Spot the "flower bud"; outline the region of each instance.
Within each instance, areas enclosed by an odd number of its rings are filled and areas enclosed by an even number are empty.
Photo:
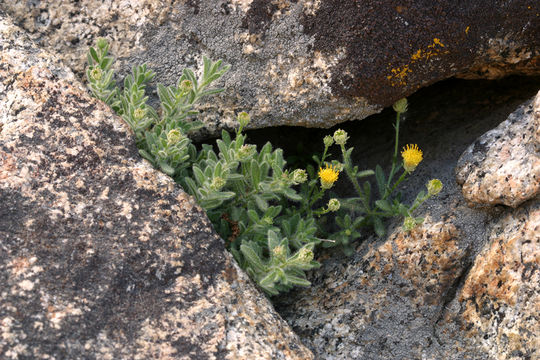
[[[284,261],[286,258],[286,250],[284,246],[280,245],[278,245],[272,249],[273,256],[278,259]]]
[[[341,145],[345,145],[345,144],[349,137],[348,136],[347,132],[341,129],[337,129],[339,130],[336,130],[333,136],[333,138],[336,144]]]
[[[340,203],[338,199],[334,198],[333,198],[329,200],[327,205],[328,209],[328,211],[333,212],[334,212],[338,211],[340,207]]]
[[[408,103],[406,98],[402,98],[394,103],[393,105],[393,109],[398,113],[402,113],[406,112],[408,107]]]
[[[211,185],[210,183],[210,188],[215,191],[219,191],[220,190],[225,186],[226,182],[227,181],[220,177],[217,177],[213,178]]]
[[[102,72],[101,68],[95,67],[97,68],[92,69],[90,73],[90,76],[92,80],[97,81],[101,80],[102,76]]]
[[[298,257],[299,261],[306,264],[311,262],[313,260],[314,256],[314,254],[312,250],[306,247],[304,247],[299,250],[299,255]]]
[[[186,93],[192,90],[193,85],[191,81],[186,79],[180,83],[180,90],[182,93]]]
[[[102,38],[98,38],[96,44],[99,49],[103,49],[107,47],[108,45],[108,43],[106,39]]]
[[[250,121],[250,115],[246,112],[242,111],[244,112],[240,112],[237,116],[237,120],[240,124],[242,128],[246,126]]]
[[[329,146],[333,145],[334,141],[333,137],[329,135],[328,135],[323,138],[323,142],[326,148],[327,147],[331,147]]]
[[[441,191],[443,187],[443,185],[441,181],[437,179],[433,179],[429,181],[427,185],[428,194],[429,196],[433,196],[439,194]]]
[[[138,108],[133,111],[133,117],[137,120],[141,120],[146,114],[146,109],[142,108]]]
[[[174,145],[175,145],[182,140],[183,137],[181,132],[177,129],[173,129],[169,131],[167,135],[167,143],[169,146]]]
[[[250,158],[256,151],[255,145],[247,144],[240,146],[240,148],[237,152],[237,156],[238,160],[243,161],[244,161]]]
[[[412,217],[409,216],[404,219],[403,228],[406,232],[408,232],[412,230],[416,227],[417,224],[415,219]]]
[[[293,171],[292,176],[292,180],[295,185],[303,183],[306,181],[307,181],[307,174],[305,170],[301,169],[297,169]]]

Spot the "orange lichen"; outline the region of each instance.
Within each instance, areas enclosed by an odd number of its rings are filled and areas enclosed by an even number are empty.
[[[440,48],[444,48],[445,46],[439,38],[433,38],[432,44],[428,45],[427,50],[419,49],[411,55],[411,62],[401,67],[395,68],[390,68],[391,75],[387,75],[387,79],[391,81],[391,85],[394,86],[399,85],[403,86],[407,85],[406,80],[408,73],[413,72],[410,68],[414,63],[420,60],[429,60],[430,58],[438,56],[442,54],[446,54],[450,51],[441,51]],[[388,65],[391,67],[391,64]]]
[[[397,80],[397,84],[402,85],[406,85],[405,79],[412,70],[409,69],[409,65],[406,65],[401,68],[395,68],[391,69],[392,75],[386,76],[389,80],[393,79],[393,78]],[[392,81],[392,86],[396,85],[396,81]]]

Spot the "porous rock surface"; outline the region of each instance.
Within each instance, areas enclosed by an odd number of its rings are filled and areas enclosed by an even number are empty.
[[[535,196],[540,192],[540,92],[531,103],[524,105],[496,128],[480,137],[475,143],[471,145],[459,160],[456,170],[457,181],[462,185],[463,196],[472,203],[483,204],[502,204],[514,207]]]
[[[422,206],[415,215],[426,217],[424,223],[409,233],[404,232],[399,223],[394,223],[394,231],[386,238],[369,237],[358,245],[354,254],[347,258],[333,252],[324,253],[320,256],[321,268],[309,276],[313,287],[277,299],[277,308],[309,348],[321,359],[358,359],[381,360],[393,359],[460,360],[531,360],[540,358],[540,195],[530,191],[520,199],[521,206],[515,208],[498,205],[470,206],[470,201],[463,197],[463,189],[454,181],[456,163],[460,154],[441,160],[437,159],[453,152],[475,127],[474,120],[469,120],[473,124],[450,130],[429,128],[428,122],[424,121],[425,133],[415,132],[414,136],[421,141],[428,133],[433,143],[423,140],[424,159],[413,175],[427,179],[437,177],[443,180],[444,186],[442,193]],[[516,139],[526,139],[531,136],[531,127],[522,125],[535,116],[537,97],[522,105],[497,128],[497,143],[492,135],[495,144],[475,147],[481,159],[489,157],[491,146],[504,149],[515,147]],[[515,151],[511,171],[515,175],[538,171],[538,163],[527,162],[531,152]],[[410,184],[404,189],[406,199],[419,189]],[[491,187],[505,187],[505,176],[491,182]],[[479,197],[483,187],[476,185],[471,187],[472,197]],[[484,169],[495,172],[502,163],[493,162]],[[464,144],[462,159],[470,152]],[[481,175],[472,181],[483,182]],[[447,109],[439,107],[438,111],[444,113]],[[476,141],[486,138],[491,131]]]
[[[54,49],[80,75],[85,66],[87,48],[100,36],[111,39],[113,52],[121,59],[119,67],[124,73],[134,65],[146,62],[157,72],[157,81],[168,84],[174,84],[184,68],[200,65],[203,53],[215,59],[220,58],[233,66],[222,84],[227,90],[205,107],[204,119],[209,131],[230,124],[236,112],[249,110],[253,119],[251,127],[294,125],[313,127],[327,127],[348,120],[365,118],[422,87],[455,75],[471,78],[496,78],[513,73],[538,74],[540,54],[540,3],[536,1],[514,0],[483,0],[471,2],[440,1],[272,0],[119,0],[115,1],[73,0],[25,1],[4,1],[0,7],[6,10],[42,45]]]
[[[91,99],[72,73],[53,56],[32,44],[21,30],[0,14],[0,359],[311,359],[312,355],[237,267],[199,206],[168,177],[156,171],[139,157],[129,127],[101,102]]]

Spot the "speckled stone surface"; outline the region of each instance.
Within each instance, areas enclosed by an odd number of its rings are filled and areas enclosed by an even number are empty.
[[[37,1],[13,0],[1,2],[0,7],[10,13],[41,45],[54,50],[78,73],[82,74],[87,49],[99,35],[111,39],[113,53],[120,59],[119,67],[124,75],[133,65],[147,62],[156,72],[158,81],[168,84],[176,82],[184,67],[196,67],[204,53],[214,59],[221,58],[233,66],[221,84],[228,90],[203,107],[206,111],[203,116],[209,132],[231,125],[236,113],[245,110],[250,112],[253,120],[250,126],[256,128],[281,125],[327,127],[349,120],[364,118],[427,85],[456,75],[471,78],[498,78],[512,73],[538,74],[540,57],[539,2],[524,0],[480,0],[457,4],[453,1],[307,0],[104,0],[59,0]]]
[[[432,335],[431,323],[435,323],[443,302],[443,298],[463,270],[461,263],[465,251],[458,242],[459,232],[454,225],[427,219],[424,225],[407,234],[398,229],[385,242],[369,245],[361,259],[353,259],[347,264],[327,263],[323,270],[327,274],[316,278],[325,278],[322,283],[318,282],[301,297],[295,299],[294,308],[287,317],[293,327],[303,338],[307,346],[313,349],[320,358],[329,359],[402,359],[415,358],[431,345]]]
[[[469,147],[459,160],[456,170],[456,177],[462,188],[463,195],[469,202],[486,205],[503,204],[514,208],[529,199],[533,198],[540,193],[540,92],[533,100],[518,109],[496,128],[481,137]]]
[[[128,127],[103,104],[90,98],[71,72],[47,52],[33,45],[21,30],[0,14],[0,359],[311,359],[312,355],[235,264],[224,248],[223,241],[216,235],[203,211],[169,178],[153,169],[139,157]]]
[[[462,326],[466,331],[467,338],[475,339],[489,357],[495,359],[540,359],[540,201],[537,200],[514,212],[509,212],[491,225],[488,232],[489,240],[485,248],[477,257],[465,280],[464,284],[453,303],[448,306],[449,310],[444,316],[444,322],[452,322],[455,317],[459,318]],[[445,331],[439,331],[440,337],[448,335]]]

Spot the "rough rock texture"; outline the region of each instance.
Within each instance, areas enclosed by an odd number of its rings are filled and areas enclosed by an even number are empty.
[[[64,67],[51,55],[30,43],[22,31],[0,15],[0,285],[0,359],[310,359],[312,355],[237,267],[225,250],[223,242],[214,232],[203,211],[168,177],[156,171],[139,158],[128,127],[103,104],[90,98],[71,72]]]
[[[508,214],[492,225],[489,234],[488,244],[484,250],[476,259],[456,299],[454,306],[449,306],[450,311],[445,316],[445,322],[451,322],[453,317],[461,317],[461,322],[470,336],[478,340],[485,352],[492,358],[517,359],[540,359],[540,206],[540,202],[536,201],[513,213]],[[438,336],[445,336],[444,331]]]
[[[456,171],[457,182],[462,186],[463,196],[468,200],[474,203],[485,204],[502,204],[514,207],[535,196],[540,192],[540,92],[532,102],[522,107],[496,128],[482,136],[473,144],[467,150],[459,160]]]
[[[313,287],[277,299],[277,308],[309,348],[321,359],[355,359],[498,360],[539,359],[540,337],[540,196],[532,192],[522,198],[523,204],[517,209],[501,206],[470,207],[454,177],[457,159],[475,139],[489,128],[480,131],[484,118],[471,119],[467,103],[456,106],[455,98],[450,100],[442,95],[441,103],[435,103],[427,114],[407,114],[407,121],[403,124],[404,136],[403,143],[418,142],[424,151],[424,159],[403,191],[405,199],[410,200],[427,180],[436,177],[442,179],[445,187],[440,195],[420,208],[417,215],[426,217],[424,224],[408,234],[402,231],[399,223],[393,223],[394,230],[387,238],[377,239],[371,235],[358,245],[355,254],[348,258],[334,252],[323,252],[319,258],[323,267],[310,275]],[[502,126],[498,134],[503,141],[498,147],[511,147],[515,138],[526,139],[531,130],[528,126]],[[522,124],[532,116],[530,99],[507,118],[509,123]],[[524,173],[529,166],[532,172],[538,171],[538,166],[517,158],[530,156],[526,152],[516,153],[513,174]],[[501,110],[496,97],[489,93],[485,106],[492,116]],[[351,133],[351,144],[361,155],[367,140]],[[411,113],[420,101],[430,103],[431,99],[411,97]],[[477,148],[483,158],[487,157],[490,146]],[[480,186],[473,186],[471,191],[480,193]],[[366,138],[374,136],[366,126]],[[362,156],[369,157],[374,154],[366,151]],[[506,115],[491,127],[506,119]]]
[[[41,44],[57,51],[68,64],[80,74],[84,67],[85,53],[99,35],[112,40],[112,49],[121,60],[120,68],[124,72],[136,63],[147,62],[158,72],[157,80],[169,84],[174,83],[184,67],[199,64],[203,54],[222,59],[233,66],[223,82],[227,90],[213,104],[206,107],[205,119],[211,132],[215,126],[228,126],[236,111],[247,110],[253,115],[252,127],[291,125],[326,127],[348,120],[365,118],[422,87],[452,76],[495,78],[513,73],[538,74],[540,70],[540,3],[536,1],[514,0],[482,0],[457,4],[453,1],[305,0],[124,0],[112,1],[76,0],[25,1],[5,1],[0,7],[6,10]]]

